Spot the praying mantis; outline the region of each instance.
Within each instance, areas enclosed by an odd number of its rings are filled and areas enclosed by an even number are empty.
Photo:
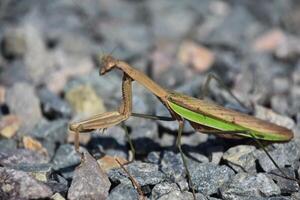
[[[261,146],[259,140],[275,142],[284,142],[293,139],[293,132],[287,128],[232,110],[228,109],[205,100],[195,98],[176,92],[165,89],[160,86],[143,73],[132,67],[126,62],[116,59],[110,55],[102,56],[102,67],[99,72],[101,76],[115,69],[123,71],[122,90],[122,103],[117,111],[108,112],[96,115],[86,120],[70,124],[69,129],[75,132],[75,149],[79,152],[79,133],[84,132],[88,132],[99,129],[105,129],[114,126],[123,122],[131,116],[143,117],[152,119],[165,120],[176,120],[178,123],[178,131],[176,143],[182,158],[188,176],[190,187],[195,195],[194,190],[192,186],[191,179],[181,146],[181,137],[184,126],[184,121],[188,121],[195,130],[202,133],[213,134],[229,138],[241,138],[245,137],[252,138]],[[168,110],[172,117],[151,116],[132,112],[132,81],[137,81],[155,95]],[[280,168],[264,148],[263,149],[278,169]]]

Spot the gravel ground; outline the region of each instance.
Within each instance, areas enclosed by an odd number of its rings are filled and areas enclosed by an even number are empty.
[[[123,163],[131,159],[132,153],[124,129],[120,126],[109,128],[104,133],[97,131],[80,134],[81,156],[74,149],[74,135],[68,131],[68,123],[79,121],[97,113],[115,110],[120,106],[122,73],[114,72],[98,77],[102,54],[110,54],[129,63],[146,74],[162,86],[196,97],[201,97],[202,87],[208,74],[215,73],[224,83],[251,110],[243,108],[216,82],[212,82],[206,97],[220,105],[253,115],[293,130],[295,138],[286,143],[266,144],[266,148],[284,173],[290,177],[299,178],[300,170],[300,6],[299,0],[244,1],[200,0],[145,0],[141,1],[127,0],[24,0],[1,0],[0,6],[0,199],[51,199],[55,200],[72,199],[108,199],[112,200],[127,199],[193,199],[182,160],[175,145],[178,123],[157,121],[131,117],[125,123],[136,150],[136,160],[126,166],[126,172],[114,161],[115,156]],[[187,157],[187,162],[196,193],[196,198],[214,200],[219,199],[300,200],[299,183],[276,175],[281,173],[261,149],[251,140],[235,140],[197,133],[187,122],[182,139],[182,147]],[[168,116],[168,112],[154,96],[142,86],[133,82],[133,112]],[[139,188],[135,188],[132,179],[136,181]]]

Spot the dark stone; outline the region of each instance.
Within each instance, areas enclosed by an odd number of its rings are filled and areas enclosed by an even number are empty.
[[[0,193],[2,198],[5,199],[9,200],[18,199],[33,199],[48,198],[52,195],[52,191],[51,190],[48,186],[43,183],[38,181],[32,177],[27,173],[22,171],[18,171],[13,169],[9,169],[4,167],[0,167],[0,186],[1,188]]]
[[[72,112],[70,105],[65,101],[64,101],[55,94],[46,88],[44,88],[39,90],[38,91],[38,96],[42,105],[42,110],[44,115],[49,119],[63,118],[67,118],[71,116],[71,112]]]
[[[122,200],[135,199],[139,199],[139,195],[136,189],[131,185],[123,184],[122,183],[116,186],[116,187],[112,189],[108,197],[108,200]]]
[[[75,150],[73,145],[67,144],[63,144],[65,145],[61,145],[56,152],[52,162],[53,164],[53,168],[56,170],[63,170],[69,168],[75,168],[76,165],[80,163],[80,156]]]
[[[155,164],[149,163],[138,162],[134,162],[127,165],[126,166],[126,167],[129,172],[142,187],[148,185],[154,185],[166,179],[165,175],[161,172],[159,170],[159,166]],[[113,169],[108,172],[109,178],[114,182],[120,182],[126,184],[131,184],[131,182],[128,178],[124,171],[121,169]]]
[[[28,134],[31,136],[38,139],[45,140],[49,141],[49,142],[62,144],[66,142],[68,133],[68,121],[66,120],[58,119],[60,120],[48,121],[42,121]]]

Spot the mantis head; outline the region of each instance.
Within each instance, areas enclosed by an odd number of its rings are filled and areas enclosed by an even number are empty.
[[[106,55],[102,57],[101,61],[102,65],[99,72],[101,76],[102,75],[103,75],[110,71],[114,68],[117,67],[118,61],[119,60],[117,60],[111,56],[110,55]]]

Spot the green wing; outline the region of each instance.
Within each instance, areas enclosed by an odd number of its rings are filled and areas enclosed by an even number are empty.
[[[289,130],[285,128],[250,116],[231,110],[224,108],[220,106],[197,99],[176,93],[172,93],[172,96],[168,98],[168,103],[172,110],[179,115],[184,118],[190,121],[209,127],[219,130],[224,131],[247,131],[251,132],[254,137],[258,139],[270,141],[285,141],[289,140],[293,137],[293,133]],[[190,107],[181,104],[181,100],[188,100],[188,102],[192,103]],[[249,137],[253,137],[250,135],[241,133],[240,136]],[[209,109],[205,110],[204,106],[209,107]],[[214,111],[209,114],[209,110]]]

